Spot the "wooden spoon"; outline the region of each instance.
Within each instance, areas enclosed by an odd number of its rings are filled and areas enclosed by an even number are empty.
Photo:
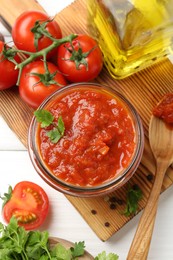
[[[150,122],[149,129],[149,137],[150,145],[156,161],[156,172],[155,179],[148,201],[146,206],[144,210],[139,223],[127,257],[128,260],[143,260],[147,259],[149,249],[153,231],[157,209],[159,196],[160,194],[164,177],[166,171],[173,161],[173,130],[169,127],[160,119],[152,115]]]
[[[4,37],[0,31],[0,41],[4,42]]]

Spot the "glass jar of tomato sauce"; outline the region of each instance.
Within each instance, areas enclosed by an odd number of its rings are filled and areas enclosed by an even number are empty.
[[[90,33],[98,42],[104,55],[105,65],[112,76],[117,79],[122,79],[161,60],[166,56],[173,53],[172,36],[173,38],[173,0],[87,0],[88,14],[88,25]]]
[[[130,179],[136,170],[140,162],[142,155],[144,143],[144,137],[142,124],[139,116],[134,108],[126,98],[116,91],[107,86],[103,86],[95,83],[78,83],[64,87],[54,93],[45,100],[39,108],[39,110],[47,110],[53,117],[53,124],[47,127],[43,127],[34,116],[30,125],[28,138],[29,152],[33,165],[41,177],[50,185],[58,191],[71,195],[85,197],[104,195],[120,187]],[[61,118],[61,127],[64,126],[63,134],[56,142],[50,138],[50,131],[56,131],[58,119]]]

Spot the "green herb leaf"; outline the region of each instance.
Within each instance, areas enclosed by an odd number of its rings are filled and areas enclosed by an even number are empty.
[[[84,241],[76,243],[75,242],[74,247],[71,247],[70,249],[72,253],[73,258],[75,258],[83,255],[84,254],[84,250],[85,246]]]
[[[61,116],[58,118],[58,129],[62,137],[64,134],[65,128],[64,123]]]
[[[4,201],[2,205],[2,209],[6,203],[11,199],[12,193],[12,188],[13,187],[9,186],[8,191],[8,193],[4,193],[4,195],[2,198],[0,195],[0,198]]]
[[[45,255],[49,256],[48,260],[49,258],[50,260],[50,252],[49,254],[48,245],[48,239],[49,235],[47,231],[39,232],[41,231],[32,231],[28,234],[30,234],[26,247],[27,257],[28,255],[29,259],[34,259],[36,260],[41,258],[41,256]]]
[[[56,245],[53,249],[51,253],[51,257],[53,257],[52,259],[67,260],[71,260],[72,258],[71,252],[70,249],[66,249],[63,245],[59,243],[59,244]]]
[[[139,189],[138,185],[134,185],[133,187],[129,187],[127,195],[127,202],[126,207],[124,213],[125,216],[130,216],[131,214],[135,214],[138,208],[138,203],[139,201],[142,197],[142,192],[140,188]]]
[[[34,111],[34,115],[36,116],[37,121],[41,123],[41,126],[42,128],[50,126],[53,123],[54,117],[48,110],[41,109],[37,109],[39,110]]]
[[[47,135],[50,139],[52,143],[57,143],[60,139],[62,136],[57,128],[56,128],[52,130],[51,129],[48,133],[47,131]]]
[[[21,254],[21,256],[25,254],[24,250],[26,242],[28,238],[28,234],[23,227],[19,227],[17,223],[17,220],[13,217],[12,217],[8,226],[3,226],[2,228],[2,224],[1,222],[0,239],[0,259],[4,259],[2,260],[9,259],[21,259],[20,256]],[[11,258],[8,257],[11,256]],[[6,256],[4,255],[7,254]]]
[[[64,135],[65,127],[63,120],[61,116],[58,118],[57,125],[56,122],[52,122],[54,121],[54,117],[50,112],[46,110],[40,110],[42,109],[34,111],[34,115],[36,116],[37,121],[41,123],[41,127],[44,128],[50,126],[54,127],[52,129],[52,130],[47,131],[47,135],[50,139],[52,143],[57,143],[61,138]]]
[[[118,255],[113,253],[109,253],[107,256],[105,251],[101,252],[103,253],[97,254],[99,255],[94,258],[96,260],[118,260],[119,258],[119,256]]]

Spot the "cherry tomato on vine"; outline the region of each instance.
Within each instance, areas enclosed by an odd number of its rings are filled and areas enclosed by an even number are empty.
[[[60,27],[56,21],[55,20],[51,20],[49,16],[43,12],[31,10],[30,11],[26,11],[19,16],[16,20],[12,29],[12,37],[15,44],[18,49],[27,51],[31,52],[35,52],[47,47],[52,44],[52,40],[50,39],[46,36],[47,34],[52,36],[52,37],[57,39],[62,38],[62,33]]]
[[[55,91],[64,86],[68,84],[67,83],[64,77],[59,71],[58,67],[53,64],[49,62],[47,62],[48,69],[49,73],[46,73],[46,71],[45,66],[43,61],[33,61],[24,67],[22,71],[20,80],[19,85],[19,92],[22,99],[30,106],[34,108],[37,108],[42,102],[46,97]]]
[[[74,82],[88,81],[92,80],[97,77],[101,70],[103,66],[103,60],[102,53],[96,41],[91,37],[87,35],[79,35],[72,41],[72,45],[70,42],[63,44],[58,47],[57,60],[57,64],[60,70],[65,76],[69,81]]]
[[[18,70],[15,69],[15,64],[7,59],[4,55],[3,52],[4,46],[4,42],[0,41],[0,90],[3,90],[11,87],[15,85],[17,81],[18,75]],[[20,60],[19,56],[15,55],[14,58],[16,62],[20,62]],[[8,50],[8,45],[7,48]]]
[[[3,194],[6,196],[1,199],[4,199],[4,204],[2,213],[4,218],[8,224],[12,216],[14,216],[17,220],[19,225],[24,227],[27,230],[32,230],[38,228],[44,221],[48,213],[49,207],[49,202],[48,197],[44,190],[38,185],[34,183],[27,181],[22,181],[17,184],[14,188],[13,190],[11,186],[9,188],[8,194]]]

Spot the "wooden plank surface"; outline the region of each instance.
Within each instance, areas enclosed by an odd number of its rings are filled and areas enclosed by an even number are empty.
[[[155,163],[148,142],[148,125],[152,109],[164,94],[173,91],[173,66],[167,58],[165,60],[145,70],[123,80],[119,81],[112,79],[105,68],[96,80],[99,83],[109,85],[122,93],[133,104],[140,115],[143,122],[145,134],[145,148],[141,163],[134,176],[129,182],[132,184],[138,184],[142,190],[144,195],[139,204],[139,211],[144,208],[152,186],[152,182],[147,179],[148,174],[154,175],[155,171]],[[113,196],[124,201],[126,200],[127,185],[106,197],[90,198],[78,198],[66,196],[97,235],[100,239],[104,241],[108,239],[128,222],[133,217],[126,217],[120,213],[124,210],[124,205],[117,204],[117,209],[111,209],[109,199]],[[33,110],[30,108],[20,99],[17,87],[0,92],[0,113],[10,127],[25,146],[27,147],[27,133]],[[88,33],[87,26],[87,13],[85,0],[77,0],[61,12],[55,18],[60,25],[64,36],[73,33]],[[38,3],[32,0],[0,0],[0,15],[12,26],[17,16],[25,10],[32,9],[42,10]],[[173,170],[170,166],[166,174],[163,185],[163,191],[173,184]]]

